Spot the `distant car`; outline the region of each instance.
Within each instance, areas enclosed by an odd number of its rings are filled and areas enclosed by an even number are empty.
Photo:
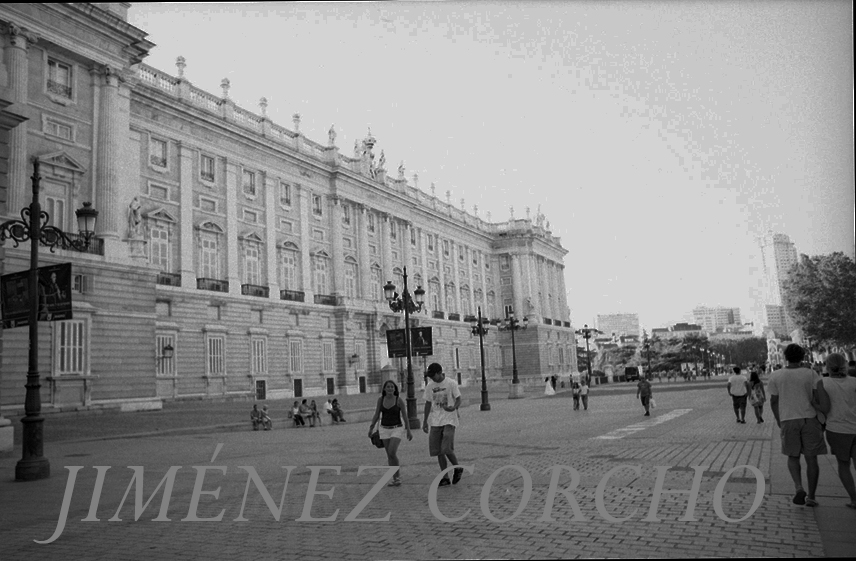
[[[639,370],[638,367],[625,367],[625,381],[638,381],[640,378]]]

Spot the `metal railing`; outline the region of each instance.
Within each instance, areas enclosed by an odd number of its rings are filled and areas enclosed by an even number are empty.
[[[304,302],[305,297],[305,293],[301,291],[289,290],[285,289],[280,291],[280,299],[283,300],[300,302]]]
[[[229,288],[229,283],[226,281],[217,279],[201,278],[197,278],[197,289],[202,290],[206,290],[222,292],[228,292]]]
[[[157,278],[157,284],[162,285],[170,286],[174,286],[178,287],[181,286],[181,275],[175,273],[159,272]]]

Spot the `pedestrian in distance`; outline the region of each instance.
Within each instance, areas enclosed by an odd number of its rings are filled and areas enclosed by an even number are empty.
[[[454,447],[455,432],[458,425],[458,409],[461,403],[461,393],[457,383],[444,375],[442,367],[439,363],[432,363],[428,368],[427,373],[429,380],[424,390],[425,404],[424,408],[423,431],[429,435],[429,455],[437,458],[441,471],[447,469],[449,461],[454,466],[459,466]],[[463,467],[454,467],[452,482],[446,474],[440,481],[439,486],[447,486],[453,483],[457,485],[463,474]]]
[[[312,410],[308,404],[307,399],[303,399],[299,407],[299,415],[305,420],[309,419],[310,427],[315,427],[315,419]]]
[[[369,433],[370,438],[375,429],[376,423],[381,422],[377,429],[385,449],[389,466],[400,466],[397,452],[402,439],[406,435],[408,441],[412,441],[412,434],[404,400],[399,395],[399,389],[395,381],[389,380],[383,384],[381,395],[378,399],[376,410],[370,424]],[[400,476],[401,472],[400,467],[393,476],[390,486],[401,486]]]
[[[856,486],[851,469],[851,462],[856,468],[856,378],[847,375],[846,359],[842,354],[834,353],[827,358],[826,366],[829,376],[817,382],[818,409],[826,415],[826,440],[837,461],[839,478],[850,498],[850,502],[845,505],[856,510]]]
[[[736,366],[733,369],[733,375],[728,379],[727,386],[727,390],[732,399],[733,409],[737,419],[737,423],[745,424],[745,416],[747,401],[747,397],[750,391],[750,387],[749,382],[745,376],[741,372],[741,368]]]
[[[766,394],[764,390],[764,386],[757,371],[752,371],[750,377],[749,383],[750,389],[748,399],[750,404],[755,412],[756,420],[758,424],[764,423],[763,416],[763,408],[766,401]]]
[[[292,412],[292,416],[295,426],[305,426],[305,421],[301,413],[300,408],[298,401],[294,401]]]
[[[783,354],[787,362],[785,368],[772,372],[767,388],[770,398],[770,405],[781,432],[782,453],[787,456],[788,469],[794,483],[796,492],[792,500],[796,505],[818,506],[815,497],[819,476],[818,456],[827,454],[826,445],[823,438],[823,429],[814,405],[819,404],[817,394],[817,385],[821,379],[812,369],[800,366],[805,352],[799,345],[791,343],[785,349]],[[805,457],[807,477],[808,492],[802,487],[800,456]]]
[[[574,382],[572,388],[573,406],[573,410],[579,410],[580,405],[581,387],[580,383]]]
[[[260,419],[260,423],[265,431],[272,430],[272,420],[269,416],[268,411],[268,406],[264,405],[261,412]]]
[[[261,423],[261,411],[258,410],[257,404],[254,404],[251,413],[251,421],[253,430],[255,431],[259,430],[259,427]]]
[[[588,396],[589,388],[585,381],[582,381],[580,388],[580,399],[582,403],[584,410],[587,410],[588,406]]]
[[[644,416],[650,416],[650,401],[652,397],[652,390],[650,382],[647,378],[647,375],[640,378],[637,384],[637,398],[640,399],[645,411]]]
[[[331,416],[332,422],[334,424],[338,424],[337,420],[333,414],[333,406],[330,399],[328,399],[325,405],[325,409],[327,413]]]

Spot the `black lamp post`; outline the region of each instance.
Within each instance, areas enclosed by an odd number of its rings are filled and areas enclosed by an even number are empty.
[[[590,328],[584,323],[584,328],[576,331],[575,333],[582,336],[585,340],[586,344],[586,350],[587,366],[588,374],[587,385],[590,385],[592,376],[590,356],[589,347],[589,340],[592,336],[592,334],[601,334],[602,332],[594,328]]]
[[[481,315],[480,305],[477,309],[478,313],[477,321],[471,323],[471,334],[479,336],[481,364],[482,386],[480,411],[490,411],[491,408],[488,399],[488,392],[486,384],[484,352],[483,338],[488,333],[488,328],[485,324],[484,318]]]
[[[38,327],[39,295],[38,282],[39,244],[45,245],[54,253],[56,248],[84,251],[89,247],[91,239],[94,235],[98,211],[91,208],[91,203],[83,203],[83,208],[76,210],[80,237],[73,239],[59,229],[48,224],[50,218],[47,212],[41,210],[39,200],[40,178],[39,171],[40,163],[37,159],[33,161],[34,171],[32,178],[32,200],[29,207],[20,210],[21,220],[11,220],[0,224],[0,244],[7,239],[12,239],[16,248],[20,242],[31,241],[28,283],[29,315],[28,319],[29,337],[29,354],[25,401],[25,417],[21,420],[23,424],[22,445],[22,459],[16,464],[15,480],[28,481],[50,477],[50,463],[43,455],[43,428],[44,418],[41,414],[40,386],[38,360]]]
[[[808,349],[810,360],[810,364],[814,365],[814,359],[812,349],[812,344],[811,337],[806,335],[804,338],[808,347]]]
[[[512,385],[518,385],[519,381],[516,357],[515,337],[514,334],[519,329],[526,329],[528,326],[528,318],[524,316],[522,324],[515,316],[513,310],[506,310],[506,317],[501,329],[510,331],[512,339]]]
[[[383,288],[385,297],[389,304],[390,309],[394,312],[404,312],[405,318],[405,340],[407,367],[407,406],[409,423],[411,428],[421,426],[418,417],[412,363],[411,338],[409,320],[410,314],[420,312],[423,308],[425,291],[419,285],[411,297],[407,284],[407,276],[406,267],[403,267],[403,291],[401,295],[395,292],[395,287],[390,280]]]

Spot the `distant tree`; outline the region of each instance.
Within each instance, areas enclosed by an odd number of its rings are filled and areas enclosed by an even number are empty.
[[[784,295],[795,321],[805,334],[822,343],[832,345],[851,346],[856,344],[856,263],[842,252],[836,252],[831,254],[810,257],[802,255],[799,263],[792,268],[784,285]]]
[[[750,337],[750,338],[730,340],[713,344],[711,348],[715,351],[723,354],[727,364],[745,365],[751,363],[764,363],[767,359],[767,344],[766,339],[759,337]]]

